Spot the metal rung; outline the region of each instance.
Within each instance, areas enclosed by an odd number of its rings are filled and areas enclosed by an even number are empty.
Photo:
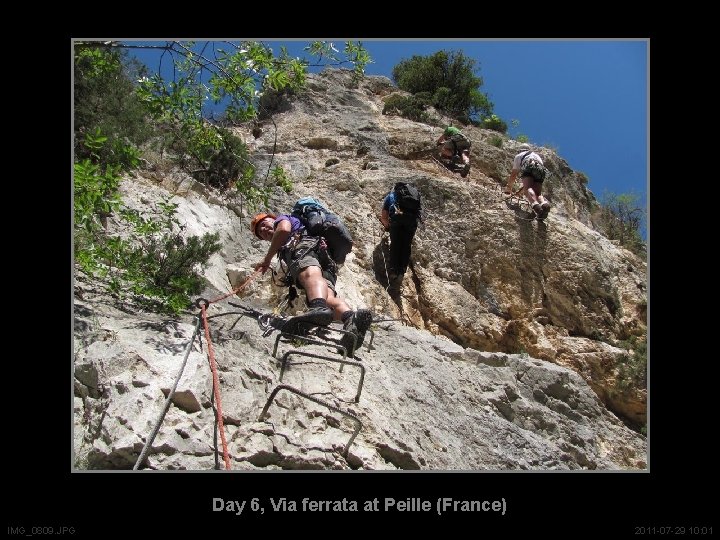
[[[279,377],[279,381],[282,381],[283,377],[290,355],[304,356],[339,363],[346,365],[356,366],[360,369],[361,373],[354,402],[359,402],[365,375],[365,367],[360,362],[344,359],[339,359],[307,352],[296,350],[289,350],[283,356],[281,362],[281,369]]]
[[[344,329],[336,328],[332,328],[333,327],[329,326],[324,327],[316,327],[323,330],[336,332],[352,336],[352,347],[351,351],[348,351],[348,356],[354,357],[354,352],[358,349],[357,344],[357,335],[353,332]],[[372,329],[368,328],[365,333],[370,332],[371,337],[366,347],[368,351],[372,351],[372,344],[374,340],[374,332]],[[315,326],[310,323],[299,323],[298,327],[299,326],[309,325],[311,329]],[[342,365],[340,370],[342,373]]]
[[[315,344],[327,346],[329,345],[342,352],[344,361],[347,357],[347,352],[344,346],[339,345],[326,341],[322,341],[318,339],[312,339],[307,337],[281,332],[276,338],[272,355],[275,359],[279,342],[282,337],[288,338],[290,340],[298,340],[308,344]]]
[[[373,344],[375,334],[374,331],[369,328],[367,329],[369,330],[365,331],[370,333],[370,340],[367,345],[367,350],[370,351],[372,350],[372,342]]]
[[[355,333],[344,329],[336,328],[331,328],[330,325],[318,328],[326,331],[332,331],[343,334],[352,336],[352,346],[350,351],[346,351],[348,356],[353,357],[355,351],[357,347],[357,337]],[[302,323],[302,322],[297,325],[300,327],[309,325],[309,329],[311,329],[315,326],[310,323]],[[342,372],[344,366],[341,366],[339,371]]]
[[[282,390],[287,390],[313,402],[326,407],[331,410],[339,413],[358,423],[342,454],[346,458],[351,445],[362,427],[362,422],[355,416],[338,408],[331,404],[317,398],[309,395],[289,385],[278,385],[272,392],[265,405],[258,419],[259,422],[262,422],[267,413],[269,407],[277,394]]]

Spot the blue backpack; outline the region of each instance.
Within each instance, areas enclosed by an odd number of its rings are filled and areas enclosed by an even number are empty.
[[[352,250],[353,242],[351,235],[339,217],[331,212],[315,199],[311,197],[304,197],[296,202],[292,211],[292,215],[301,221],[308,235],[321,237],[325,238],[330,257],[338,264],[343,264],[348,253]]]

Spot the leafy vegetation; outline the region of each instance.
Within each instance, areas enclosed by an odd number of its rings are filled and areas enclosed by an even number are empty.
[[[108,139],[97,128],[94,133],[87,133],[83,142],[84,153],[90,157],[74,162],[74,211],[75,227],[77,231],[90,235],[95,234],[102,226],[102,221],[112,214],[120,206],[120,198],[118,192],[121,168],[120,164],[100,164],[101,159],[99,155]]]
[[[624,355],[618,367],[616,383],[616,387],[622,391],[626,391],[632,388],[647,388],[647,341],[645,337],[631,336],[628,340],[618,343],[617,346],[627,349],[632,352],[628,355]]]
[[[646,245],[642,238],[641,232],[644,216],[644,211],[640,204],[640,196],[635,193],[617,194],[610,192],[604,192],[599,210],[595,215],[595,219],[600,229],[607,238],[618,241],[622,245],[637,255],[642,257],[646,256]]]
[[[117,164],[126,170],[136,167],[137,154],[132,148],[142,145],[153,136],[154,130],[148,119],[147,111],[134,91],[133,77],[138,77],[145,73],[145,68],[136,61],[128,59],[124,51],[87,48],[76,48],[74,68],[74,148],[76,160],[89,159],[94,152],[94,159],[101,164]],[[88,136],[104,137],[102,145],[85,144]]]
[[[389,97],[385,102],[383,109],[382,114],[396,114],[414,121],[425,122],[429,122],[429,116],[425,111],[428,105],[427,101],[416,96],[403,96],[396,94]]]
[[[320,60],[324,59],[328,60],[335,65],[341,65],[345,63],[350,63],[353,67],[353,82],[358,83],[364,75],[365,66],[369,63],[373,62],[367,50],[363,47],[361,42],[355,43],[351,41],[345,42],[343,52],[345,59],[341,57],[339,50],[335,48],[332,42],[320,41],[314,41],[304,49]]]
[[[273,178],[275,185],[280,187],[287,193],[291,193],[293,188],[291,180],[284,169],[280,166],[277,166],[272,169],[271,174]]]
[[[508,128],[507,123],[502,120],[501,118],[494,114],[493,114],[485,118],[479,123],[479,127],[492,130],[497,131],[501,133],[506,133]]]
[[[479,121],[492,115],[493,105],[486,94],[479,91],[484,81],[476,75],[476,61],[457,51],[440,51],[430,56],[414,56],[408,60],[403,60],[393,68],[392,77],[398,87],[413,94],[425,93],[429,102],[437,109],[467,124],[472,120]]]
[[[103,261],[111,271],[108,275],[110,291],[122,297],[129,290],[141,304],[158,311],[177,313],[190,306],[190,295],[201,292],[203,283],[198,271],[205,267],[210,256],[220,250],[219,233],[184,237],[184,228],[176,217],[177,204],[169,202],[169,198],[143,212],[126,208],[122,212],[122,221],[130,226],[130,233],[124,238],[116,235],[103,245]]]
[[[521,133],[517,133],[513,136],[515,140],[522,143],[526,143],[529,141],[529,137],[526,135]],[[511,124],[513,131],[517,132],[519,128],[520,122],[518,119],[511,119]]]
[[[119,193],[121,167],[117,164],[102,165],[99,156],[108,138],[101,136],[87,137],[86,145],[90,148],[90,158],[77,161],[74,168],[75,261],[86,274],[99,279],[118,297],[130,296],[140,304],[161,312],[178,313],[190,305],[190,295],[200,292],[203,283],[198,271],[204,267],[209,257],[220,249],[219,234],[207,234],[200,237],[183,235],[183,228],[175,216],[177,205],[167,200],[143,212],[123,206]],[[105,221],[112,215],[116,215],[119,221],[117,234],[106,234]]]

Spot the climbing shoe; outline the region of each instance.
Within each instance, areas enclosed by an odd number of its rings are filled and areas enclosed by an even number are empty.
[[[341,345],[344,346],[348,353],[348,356],[354,356],[354,352],[360,348],[364,340],[365,334],[372,322],[372,311],[365,309],[361,309],[354,312],[352,316],[347,319],[344,324],[343,329],[353,333],[356,338],[354,351],[352,348],[353,344],[352,334],[344,334],[341,341]]]
[[[303,326],[307,328],[308,325],[317,326],[327,326],[333,321],[333,310],[327,307],[317,307],[309,309],[303,313],[288,319],[282,329],[283,332],[292,333],[297,333],[301,328],[299,323],[304,323]]]
[[[551,207],[549,203],[550,202],[544,201],[541,205],[541,212],[538,216],[538,219],[545,219],[548,215]]]
[[[461,176],[461,177],[465,178],[468,174],[470,169],[470,163],[468,162],[466,163],[465,163],[462,169]]]
[[[535,215],[535,216],[540,217],[542,214],[542,208],[540,203],[536,203],[532,205],[532,209]]]

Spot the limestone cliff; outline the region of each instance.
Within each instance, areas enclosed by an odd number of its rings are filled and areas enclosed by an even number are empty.
[[[398,90],[384,77],[368,77],[354,89],[347,71],[329,70],[310,77],[306,92],[269,101],[262,131],[236,128],[249,147],[258,172],[278,163],[293,177],[294,192],[274,195],[269,210],[286,213],[300,196],[318,196],[346,221],[356,245],[339,274],[338,292],[352,307],[368,307],[383,317],[405,321],[375,324],[373,346],[358,353],[366,372],[360,401],[352,401],[359,374],[349,366],[342,373],[322,362],[300,361],[285,373],[283,382],[317,395],[356,416],[364,424],[345,458],[341,452],[353,428],[339,413],[281,391],[263,423],[257,418],[270,392],[279,382],[279,362],[270,355],[273,344],[250,319],[216,319],[214,345],[220,367],[224,414],[233,468],[368,468],[443,469],[645,468],[646,440],[619,420],[638,426],[646,421],[646,391],[617,384],[625,350],[609,344],[646,333],[646,263],[593,230],[591,215],[594,198],[578,175],[554,151],[541,150],[552,176],[544,184],[553,208],[545,224],[521,219],[522,213],[507,203],[500,192],[519,144],[508,140],[500,149],[487,142],[495,133],[470,127],[463,130],[472,140],[470,175],[463,179],[438,166],[429,156],[442,128],[382,114],[385,97]],[[75,446],[79,468],[131,468],[158,414],[193,328],[192,314],[174,322],[155,315],[126,313],[91,285],[80,280],[76,283]],[[230,195],[211,192],[183,175],[144,171],[124,181],[124,198],[132,205],[173,192],[188,233],[220,232],[224,248],[206,271],[209,297],[238,283],[268,247],[248,233],[249,211]],[[194,347],[176,399],[153,446],[148,466],[161,469],[206,469],[214,467],[211,382],[204,350]],[[415,237],[412,262],[399,295],[391,298],[385,288],[381,229],[377,218],[383,197],[396,181],[413,181],[421,190],[427,217]],[[267,311],[276,306],[284,293],[264,279],[256,280],[244,299]],[[220,303],[210,309],[217,314],[232,308]],[[326,352],[326,347],[306,346],[308,351]]]

